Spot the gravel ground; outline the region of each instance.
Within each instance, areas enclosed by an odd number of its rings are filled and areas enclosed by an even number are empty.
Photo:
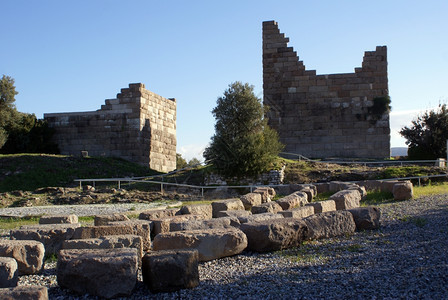
[[[0,208],[0,217],[16,217],[37,216],[46,215],[69,214],[74,214],[78,216],[91,216],[105,214],[112,214],[117,213],[132,212],[136,213],[140,211],[152,209],[164,209],[168,205],[158,202],[152,203],[142,203],[100,204],[78,205],[60,205],[27,207],[7,208]],[[170,201],[169,205],[173,206],[180,205],[181,202]]]
[[[131,299],[297,299],[448,299],[448,195],[429,196],[414,200],[381,205],[382,214],[381,229],[373,231],[358,232],[353,235],[330,239],[309,242],[296,249],[292,249],[266,254],[245,253],[241,255],[199,264],[200,285],[195,289],[163,294],[151,294],[140,280]],[[50,299],[97,299],[89,296],[77,296],[57,287],[55,263],[48,263],[42,275],[22,276],[19,285],[38,284],[48,286]]]

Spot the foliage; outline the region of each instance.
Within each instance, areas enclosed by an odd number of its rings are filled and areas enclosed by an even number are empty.
[[[190,167],[193,167],[199,165],[201,163],[198,158],[193,157],[188,163],[189,168]]]
[[[206,160],[212,162],[215,167],[222,176],[234,177],[255,176],[267,170],[275,160],[279,152],[283,149],[283,145],[279,142],[277,133],[267,125],[267,120],[264,116],[266,111],[259,98],[255,96],[252,85],[236,82],[229,85],[229,88],[224,92],[224,96],[218,98],[217,105],[212,112],[216,120],[215,127],[215,135],[212,137],[210,145],[204,152],[204,156]]]
[[[14,101],[15,103],[15,97],[18,93],[15,89],[14,83],[14,79],[9,76],[3,75],[1,80],[0,81],[0,109],[6,108],[15,109]]]
[[[412,121],[412,126],[408,127],[406,126],[401,129],[400,134],[406,139],[406,143],[409,147],[408,154],[409,159],[435,159],[446,156],[446,150],[447,152],[446,144],[448,137],[448,109],[444,103],[436,110],[427,111],[416,119]]]
[[[30,114],[22,113],[17,111],[14,104],[17,91],[15,90],[14,81],[11,77],[3,75],[0,81],[0,153],[58,153],[57,145],[51,142],[51,138],[53,131],[44,120],[38,120],[34,114]]]
[[[370,113],[379,117],[378,118],[382,116],[385,112],[390,112],[392,108],[391,107],[390,105],[391,101],[389,96],[385,96],[383,97],[377,97],[373,99],[373,106],[369,108],[369,113]]]
[[[183,158],[181,154],[177,153],[176,154],[176,169],[182,169],[186,167],[187,165],[187,161]]]

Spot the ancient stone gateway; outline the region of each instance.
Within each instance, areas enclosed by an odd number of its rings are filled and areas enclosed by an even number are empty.
[[[282,143],[286,144],[285,151],[318,158],[333,157],[349,157],[382,158],[390,156],[389,100],[388,93],[387,60],[387,48],[383,46],[376,47],[376,51],[365,52],[361,68],[355,68],[355,73],[320,75],[316,75],[316,70],[307,70],[292,47],[288,47],[289,39],[281,34],[275,21],[263,22],[263,76],[264,104],[270,107],[268,115],[270,126],[278,131]]]
[[[111,156],[118,157],[144,165],[148,166],[152,169],[163,172],[167,172],[176,169],[176,100],[162,97],[146,89],[143,83],[129,84],[129,88],[121,89],[121,93],[117,94],[117,98],[106,100],[99,110],[88,112],[58,113],[50,113],[43,115],[50,127],[55,129],[54,141],[57,143],[62,154],[71,155],[81,155],[82,151],[87,151],[89,156]]]

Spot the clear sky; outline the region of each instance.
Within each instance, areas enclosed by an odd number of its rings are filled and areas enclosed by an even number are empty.
[[[406,146],[397,131],[412,120],[421,111],[448,102],[448,1],[440,0],[318,1],[251,1],[194,1],[132,1],[101,0],[51,1],[0,0],[0,29],[2,27],[0,53],[0,73],[14,77],[17,91],[16,104],[19,111],[33,113],[40,118],[46,113],[96,110],[130,83],[141,82],[150,90],[164,97],[177,99],[177,151],[188,159],[199,157],[214,133],[214,119],[211,113],[216,104],[216,100],[233,81],[242,81],[254,85],[256,94],[262,99],[262,21],[275,20],[307,68],[321,74],[353,72],[355,67],[361,67],[364,51],[373,51],[377,45],[388,45],[389,88],[393,110],[391,116],[392,146]]]

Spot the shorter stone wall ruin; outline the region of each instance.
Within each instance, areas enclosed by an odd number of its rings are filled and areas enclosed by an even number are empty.
[[[143,83],[129,84],[129,88],[122,88],[116,99],[106,100],[99,110],[87,112],[59,113],[48,113],[43,116],[50,126],[55,129],[54,142],[56,142],[62,154],[69,155],[80,155],[84,150],[91,156],[103,156],[118,157],[144,165],[161,172],[168,172],[176,169],[176,100],[162,97],[146,89]]]

